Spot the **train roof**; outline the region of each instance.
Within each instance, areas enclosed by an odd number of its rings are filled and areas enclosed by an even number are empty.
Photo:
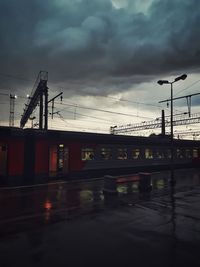
[[[14,137],[20,136],[18,137],[23,136],[24,136],[24,133],[23,129],[16,127],[0,126],[0,137],[3,136],[8,136],[6,137],[12,136],[16,136]]]
[[[0,126],[0,136],[30,136],[37,139],[38,138],[53,139],[59,141],[65,141],[65,140],[74,142],[78,141],[83,142],[88,142],[111,144],[141,144],[145,144],[160,145],[170,143],[170,139],[169,136],[152,136],[148,137],[132,136],[119,135],[107,134],[98,133],[80,132],[69,131],[57,130],[46,130],[48,131],[43,130],[27,128],[23,129],[22,128],[12,127]],[[186,145],[193,145],[200,146],[200,141],[192,140],[182,140],[174,139],[174,143]]]

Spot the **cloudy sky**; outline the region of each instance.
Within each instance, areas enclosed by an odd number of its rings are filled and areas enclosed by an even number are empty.
[[[50,126],[78,130],[107,131],[111,125],[118,125],[151,120],[160,116],[161,109],[165,109],[167,115],[169,111],[166,105],[161,105],[157,102],[170,97],[170,87],[166,85],[160,86],[156,83],[158,79],[173,79],[179,74],[188,73],[188,78],[184,81],[180,81],[174,85],[174,95],[180,96],[199,92],[200,46],[200,0],[72,0],[0,0],[0,82],[1,124],[8,123],[9,113],[9,98],[6,93],[18,94],[15,111],[15,126],[19,124],[20,117],[23,112],[23,106],[26,101],[25,96],[30,93],[37,75],[40,70],[48,71],[49,75],[48,87],[50,98],[63,90],[63,104],[57,103],[55,108],[60,112],[60,116],[56,115],[53,121],[49,120]],[[179,113],[187,111],[186,100],[175,102],[175,112]],[[199,112],[198,107],[200,97],[196,96],[192,101],[192,112]],[[110,112],[103,112],[98,110],[105,110]]]

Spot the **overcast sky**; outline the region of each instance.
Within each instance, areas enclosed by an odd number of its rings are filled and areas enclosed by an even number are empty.
[[[77,104],[77,107],[57,104],[57,110],[61,110],[62,118],[55,118],[49,125],[61,125],[67,129],[74,126],[83,128],[109,128],[110,124],[115,125],[138,122],[153,119],[159,116],[161,108],[165,108],[168,113],[166,105],[158,107],[158,101],[169,98],[170,88],[166,85],[160,86],[155,82],[159,79],[171,79],[183,73],[189,74],[187,80],[181,81],[174,86],[174,94],[180,92],[178,96],[198,92],[199,87],[200,51],[200,0],[77,0],[0,0],[0,88],[2,93],[11,92],[23,96],[30,93],[39,70],[49,71],[49,90],[50,97],[61,91],[65,92],[63,103]],[[1,94],[1,121],[7,121],[9,114],[9,99]],[[133,114],[133,117],[101,112],[92,110],[80,109],[78,105],[122,113]],[[16,99],[16,125],[23,111],[23,105],[25,99]],[[176,103],[178,109],[186,111],[185,102]],[[196,97],[193,102],[195,104],[194,111],[198,113],[198,105],[200,98]],[[99,117],[99,121],[91,117]],[[124,100],[134,101],[132,103]]]

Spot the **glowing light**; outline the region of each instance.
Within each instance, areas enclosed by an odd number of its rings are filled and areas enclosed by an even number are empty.
[[[46,200],[45,204],[44,202],[44,207],[47,211],[48,210],[52,209],[52,204],[49,200]]]

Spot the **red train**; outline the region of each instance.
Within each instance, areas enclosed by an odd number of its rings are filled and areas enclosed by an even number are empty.
[[[95,177],[99,177],[105,174],[122,174],[153,169],[166,169],[169,167],[171,154],[170,145],[170,141],[168,137],[139,137],[89,133],[52,130],[25,129],[4,127],[0,127],[0,183],[4,183],[23,184],[47,181],[52,178],[74,179],[80,176],[84,178]],[[174,140],[174,163],[176,167],[198,166],[200,159],[200,141],[184,140]]]

